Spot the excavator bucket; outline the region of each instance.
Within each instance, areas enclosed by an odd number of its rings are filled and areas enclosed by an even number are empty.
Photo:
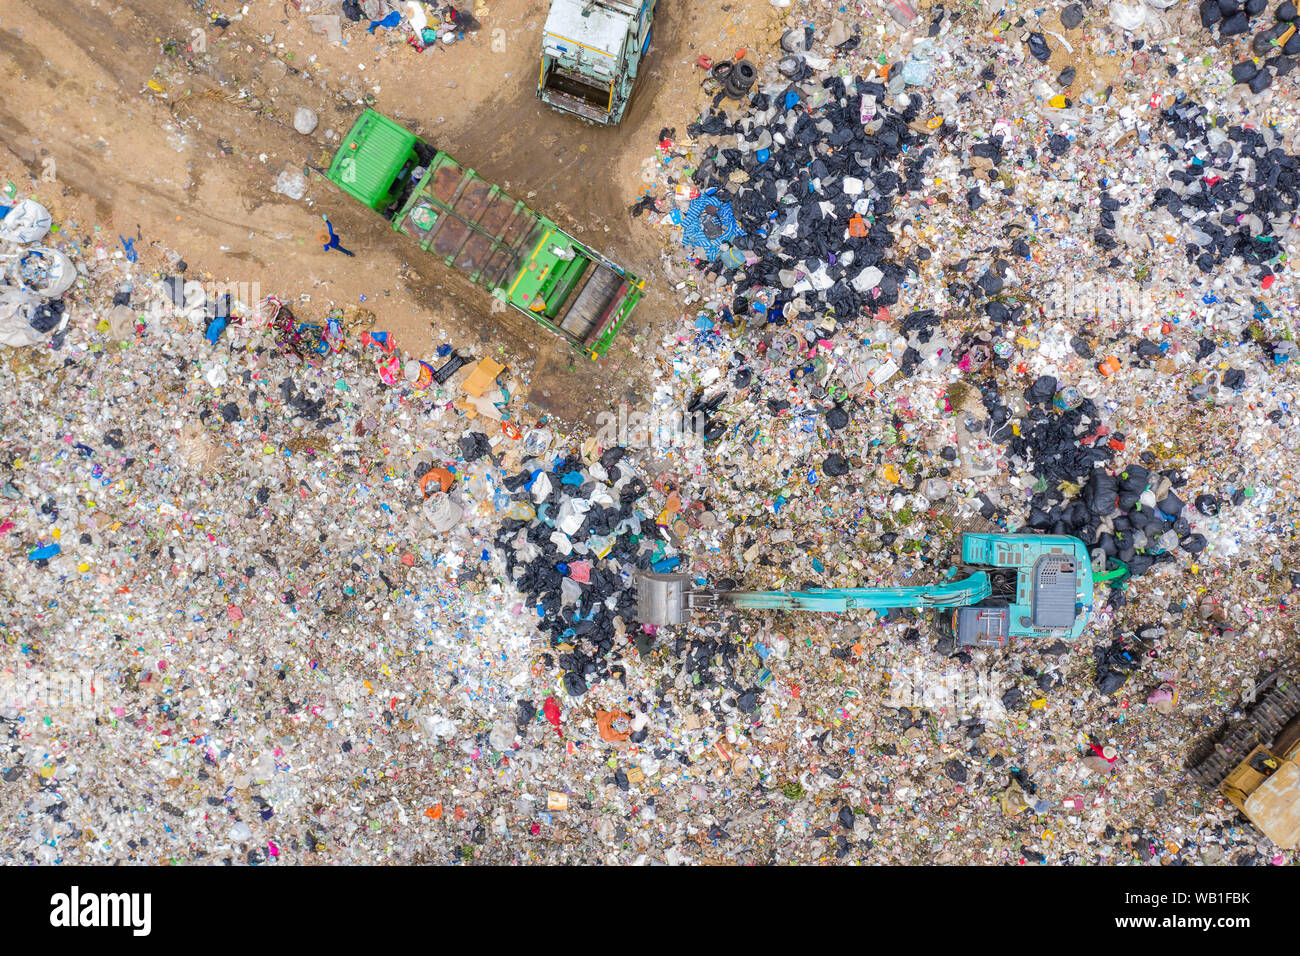
[[[689,576],[685,574],[643,572],[638,575],[637,585],[638,618],[641,623],[657,626],[679,625],[685,623],[690,615],[687,597]]]

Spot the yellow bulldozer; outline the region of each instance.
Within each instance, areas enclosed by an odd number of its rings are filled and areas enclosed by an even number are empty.
[[[1216,736],[1202,741],[1186,763],[1188,774],[1196,782],[1221,792],[1252,824],[1280,848],[1291,850],[1300,845],[1300,683],[1276,670],[1243,695],[1241,719]]]

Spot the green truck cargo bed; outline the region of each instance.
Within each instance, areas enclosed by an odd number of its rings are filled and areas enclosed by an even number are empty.
[[[367,110],[356,122],[332,162],[327,177],[351,195],[390,218],[394,229],[410,237],[424,249],[490,292],[494,297],[534,319],[594,358],[603,354],[641,297],[644,282],[562,230],[556,223],[537,213],[444,152],[433,148],[374,110]]]

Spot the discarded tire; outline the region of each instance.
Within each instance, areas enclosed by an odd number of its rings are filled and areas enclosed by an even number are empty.
[[[746,60],[740,60],[734,64],[728,75],[724,85],[727,94],[737,99],[746,95],[753,86],[757,76],[757,72],[753,64]]]
[[[792,55],[784,57],[778,62],[777,67],[778,72],[783,76],[788,78],[792,78],[800,73],[804,66],[804,58],[801,56]]]

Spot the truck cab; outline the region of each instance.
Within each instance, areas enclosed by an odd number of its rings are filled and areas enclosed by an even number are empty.
[[[649,49],[656,0],[553,0],[544,27],[538,96],[551,107],[603,125],[617,125],[625,114],[644,55]]]

